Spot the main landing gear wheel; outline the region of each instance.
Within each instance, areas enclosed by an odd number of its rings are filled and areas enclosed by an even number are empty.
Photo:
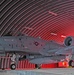
[[[37,64],[35,64],[35,69],[40,69],[41,67],[41,65]]]
[[[74,67],[74,61],[72,60],[69,61],[69,66]]]
[[[16,69],[16,65],[15,64],[11,64],[10,66],[11,70],[15,70]]]

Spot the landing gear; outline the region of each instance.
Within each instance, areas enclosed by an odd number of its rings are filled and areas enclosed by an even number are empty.
[[[35,64],[35,69],[41,69],[41,65],[39,64]]]
[[[15,70],[16,68],[16,64],[11,64],[10,66],[11,70]]]
[[[19,60],[19,56],[18,55],[13,53],[11,57],[11,63],[10,68],[11,70],[15,70],[16,69],[16,65],[17,65]]]
[[[74,67],[74,61],[72,60],[69,61],[69,66]]]

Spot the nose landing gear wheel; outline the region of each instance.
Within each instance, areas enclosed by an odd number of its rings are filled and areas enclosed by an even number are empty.
[[[72,60],[69,61],[69,66],[74,67],[74,61]]]
[[[11,70],[15,70],[16,69],[16,65],[15,64],[11,64],[10,66]]]
[[[35,64],[35,68],[38,69],[42,68],[41,67],[41,65],[37,64]]]

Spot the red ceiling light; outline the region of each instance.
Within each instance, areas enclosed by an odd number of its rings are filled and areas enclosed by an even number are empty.
[[[66,38],[66,36],[65,35],[61,35],[62,38]]]

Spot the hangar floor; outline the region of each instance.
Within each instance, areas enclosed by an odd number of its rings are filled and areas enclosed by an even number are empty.
[[[29,70],[13,70],[15,71],[9,70],[10,71],[4,70],[0,70],[0,75],[74,75],[74,68],[54,68],[50,69],[43,69],[35,70],[37,69]]]

